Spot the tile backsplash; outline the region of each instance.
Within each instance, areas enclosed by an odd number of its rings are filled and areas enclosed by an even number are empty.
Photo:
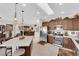
[[[68,36],[79,36],[79,31],[66,31],[68,32]]]

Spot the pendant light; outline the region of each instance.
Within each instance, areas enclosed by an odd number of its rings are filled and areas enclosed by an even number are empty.
[[[23,17],[24,13],[24,10],[22,10],[22,25],[23,37],[24,35],[24,21]]]

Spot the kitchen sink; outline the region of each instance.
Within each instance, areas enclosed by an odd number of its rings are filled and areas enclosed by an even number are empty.
[[[78,43],[79,43],[79,40],[74,40]]]

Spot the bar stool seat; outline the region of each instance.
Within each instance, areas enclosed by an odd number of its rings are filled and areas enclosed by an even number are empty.
[[[15,51],[12,56],[24,56],[25,52],[25,49],[19,49]]]
[[[0,48],[0,56],[6,56],[6,52],[5,54],[6,48]]]

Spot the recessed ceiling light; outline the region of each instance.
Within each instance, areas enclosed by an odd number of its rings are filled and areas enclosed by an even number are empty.
[[[63,3],[59,3],[60,6],[64,4]]]
[[[46,17],[45,15],[44,19],[48,18]]]
[[[37,23],[39,23],[39,19],[37,19]]]
[[[14,18],[15,21],[18,19]]]
[[[39,10],[38,12],[37,10],[37,14],[40,14]]]
[[[24,3],[21,5],[25,7],[27,5]]]
[[[64,11],[62,11],[61,14],[64,14]]]

